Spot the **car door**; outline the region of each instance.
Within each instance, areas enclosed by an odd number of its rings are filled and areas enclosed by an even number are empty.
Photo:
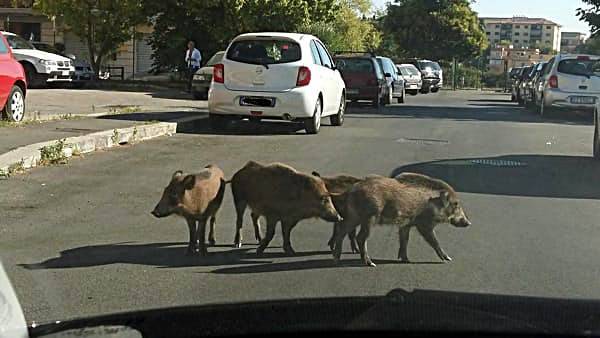
[[[402,96],[402,94],[404,86],[404,80],[398,72],[398,71],[391,59],[386,58],[385,61],[386,62],[391,73],[394,85],[393,87],[394,89],[394,95],[395,97]]]
[[[8,46],[5,41],[4,37],[0,37],[0,104],[3,108],[5,103],[15,81],[15,72],[13,68],[16,63],[11,54]]]
[[[323,89],[323,96],[324,100],[323,105],[323,116],[336,113],[339,105],[339,93],[341,93],[337,79],[338,74],[334,66],[334,62],[324,46],[319,41],[315,40],[315,41],[320,58],[324,68],[323,73],[323,80],[321,85]]]

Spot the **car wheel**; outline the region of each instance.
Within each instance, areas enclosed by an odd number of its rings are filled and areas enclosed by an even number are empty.
[[[540,102],[538,106],[538,112],[541,117],[543,117],[548,114],[547,113],[546,110],[544,97],[541,97],[540,100]]]
[[[29,87],[35,87],[37,84],[37,77],[38,79],[37,73],[35,69],[31,64],[27,63],[22,63],[25,74],[27,83]]]
[[[516,100],[515,94],[513,92],[511,95],[511,102],[515,102]]]
[[[423,94],[427,94],[429,93],[429,89],[425,87],[422,87],[421,91],[419,92]]]
[[[404,88],[402,91],[402,95],[399,99],[398,97],[398,103],[403,103],[405,102],[405,98],[406,92]]]
[[[439,90],[439,88],[435,87],[433,88],[431,88],[431,92],[433,93],[437,93]]]
[[[373,107],[377,109],[378,111],[380,107],[382,99],[380,95],[378,94],[375,98],[372,103]]]
[[[9,121],[15,122],[19,122],[23,120],[25,112],[25,98],[21,88],[17,86],[13,86],[8,97],[4,110],[4,112]]]
[[[312,117],[307,119],[304,121],[306,133],[309,134],[316,134],[319,132],[321,123],[322,105],[321,98],[319,97],[315,106],[314,112]]]
[[[340,101],[340,105],[337,114],[333,115],[330,116],[330,123],[334,126],[342,126],[344,121],[344,117],[346,106],[346,98],[344,93],[343,92]]]
[[[388,105],[392,104],[394,100],[393,95],[393,87],[389,87],[391,88],[388,88],[386,96],[384,98],[384,105]]]
[[[594,159],[599,160],[600,160],[600,120],[599,122],[600,117],[598,112],[599,111],[595,110],[594,117],[594,128],[593,149],[593,155]]]
[[[216,130],[222,130],[226,128],[228,126],[229,118],[225,116],[217,115],[213,114],[209,114],[209,122],[211,129]]]

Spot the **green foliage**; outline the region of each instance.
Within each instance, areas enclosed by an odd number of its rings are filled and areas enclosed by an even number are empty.
[[[136,25],[146,21],[146,17],[142,11],[143,0],[35,0],[33,5],[35,9],[49,17],[55,17],[63,23],[87,44],[90,62],[96,74],[107,57],[116,51],[118,47],[132,38],[133,30]]]
[[[65,139],[61,139],[63,140],[58,140],[55,144],[42,147],[40,150],[41,158],[39,162],[40,165],[59,164],[66,163],[66,157],[64,153],[65,145]]]
[[[576,47],[575,51],[576,53],[589,54],[599,55],[600,53],[600,38],[596,37],[593,37],[588,39],[585,43],[580,45]]]
[[[582,0],[581,2],[589,6],[586,8],[577,8],[577,15],[580,21],[583,21],[588,23],[593,37],[598,37],[600,34],[600,0]]]
[[[476,13],[471,9],[469,0],[398,0],[393,4],[388,5],[388,13],[383,21],[384,33],[393,36],[394,42],[402,48],[399,54],[406,57],[425,57],[437,60],[448,60],[454,58],[462,60],[480,55],[487,47],[488,43],[483,29]]]

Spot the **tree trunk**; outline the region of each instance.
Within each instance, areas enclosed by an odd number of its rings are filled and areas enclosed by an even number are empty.
[[[88,50],[90,60],[89,60],[95,75],[94,79],[97,79],[100,71],[100,66],[96,59],[94,35],[94,24],[91,19],[91,15],[88,15],[87,28],[87,39],[86,37]]]

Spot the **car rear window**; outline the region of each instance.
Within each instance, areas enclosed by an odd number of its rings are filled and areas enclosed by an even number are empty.
[[[374,68],[373,63],[370,59],[356,58],[336,58],[336,64],[339,70],[343,72],[350,73],[374,73]]]
[[[419,73],[418,69],[412,67],[402,66],[400,69],[403,75],[419,75]]]
[[[571,59],[567,59],[559,62],[557,71],[561,73],[575,75],[589,76],[591,75],[600,76],[600,60]]]
[[[429,69],[436,70],[440,70],[440,66],[437,63],[429,61],[419,61],[419,67],[422,69],[431,68]]]
[[[242,40],[234,42],[227,51],[227,59],[235,61],[253,64],[278,64],[294,62],[301,59],[301,50],[299,45],[292,41],[275,39],[271,40],[261,39],[255,40]]]

